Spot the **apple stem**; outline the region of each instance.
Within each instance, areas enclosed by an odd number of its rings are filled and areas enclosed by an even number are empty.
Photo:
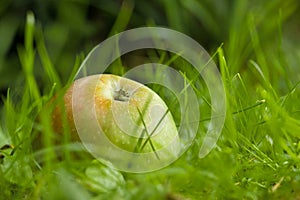
[[[128,92],[123,89],[121,89],[114,91],[114,92],[113,96],[114,100],[121,101],[128,101],[130,96]]]

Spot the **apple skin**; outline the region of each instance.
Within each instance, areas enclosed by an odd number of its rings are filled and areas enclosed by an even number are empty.
[[[171,154],[175,157],[178,153],[180,141],[175,123],[170,112],[167,112],[168,108],[164,101],[153,91],[149,88],[135,81],[119,76],[107,74],[89,76],[74,81],[82,90],[94,90],[94,94],[95,112],[97,116],[98,123],[107,137],[113,144],[126,151],[144,153],[152,152],[163,148],[167,145],[173,145]],[[74,84],[72,84],[63,97],[65,110],[68,124],[71,133],[70,137],[71,141],[80,141],[74,122],[72,103],[72,99]],[[55,132],[62,134],[63,130],[62,110],[58,105],[54,110],[52,116],[52,124]],[[84,95],[76,100],[79,101],[75,105],[83,105],[87,102]],[[97,85],[92,87],[90,80],[94,80],[96,76],[100,76]],[[79,123],[89,123],[88,119]],[[147,134],[152,134],[149,141]]]

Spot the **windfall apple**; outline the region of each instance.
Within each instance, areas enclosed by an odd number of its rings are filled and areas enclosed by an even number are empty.
[[[83,78],[77,79],[73,85],[68,89],[64,95],[64,104],[68,125],[70,129],[72,141],[80,141],[74,120],[74,110],[78,111],[82,110],[84,114],[89,111],[84,110],[86,102],[94,102],[94,111],[96,115],[99,126],[103,132],[112,144],[126,151],[142,153],[154,152],[163,148],[169,145],[173,145],[170,153],[174,156],[178,155],[180,141],[177,129],[173,118],[164,101],[153,90],[142,84],[126,78],[109,74],[100,74],[88,76]],[[62,109],[57,106],[52,115],[52,124],[55,132],[62,134],[64,124],[62,118]],[[73,96],[74,84],[83,92],[79,93],[80,97],[75,99],[77,104],[73,105],[74,101]],[[93,101],[86,100],[85,93],[88,90],[94,92]],[[79,122],[88,126],[90,122],[88,118]],[[96,87],[94,83],[97,79]],[[73,106],[81,106],[75,108]],[[88,134],[94,134],[90,132]]]

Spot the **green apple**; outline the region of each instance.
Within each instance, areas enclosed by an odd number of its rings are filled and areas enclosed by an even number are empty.
[[[84,109],[84,104],[93,102],[96,116],[100,128],[112,144],[126,151],[138,153],[147,153],[156,151],[165,148],[165,146],[172,145],[169,149],[171,156],[177,156],[179,149],[179,138],[177,129],[174,120],[165,103],[154,91],[140,83],[123,77],[107,74],[101,74],[84,77],[75,81],[76,87],[83,91],[80,97],[76,99],[76,105],[72,105],[73,85],[69,88],[64,96],[64,102],[69,123],[73,140],[79,140],[77,133],[72,111],[77,110]],[[57,131],[62,130],[61,113],[60,109],[56,109],[52,115],[54,129]],[[94,92],[93,101],[91,101],[85,98],[85,91],[92,91]],[[88,125],[90,121],[88,117],[79,122]],[[71,106],[78,106],[83,107],[78,109]],[[97,84],[94,84],[96,75],[97,77]]]

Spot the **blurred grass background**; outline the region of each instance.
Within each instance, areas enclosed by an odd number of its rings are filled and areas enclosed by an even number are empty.
[[[168,27],[183,32],[196,40],[211,53],[215,51],[217,47],[223,43],[231,73],[236,73],[245,70],[249,58],[253,58],[255,54],[251,40],[251,35],[258,34],[261,45],[260,49],[275,52],[284,49],[284,53],[289,55],[287,73],[294,78],[299,52],[299,2],[295,0],[279,1],[234,1],[229,0],[221,1],[214,0],[210,1],[206,0],[200,1],[193,0],[181,1],[176,0],[172,1],[168,0],[157,1],[153,0],[147,1],[118,0],[114,1],[92,0],[70,0],[56,1],[48,0],[42,1],[0,0],[0,72],[1,76],[0,83],[0,88],[2,95],[6,94],[7,88],[16,86],[24,80],[18,56],[18,47],[24,42],[24,26],[26,13],[30,10],[35,14],[38,31],[43,35],[50,58],[57,71],[62,82],[66,82],[72,70],[77,55],[85,55],[96,45],[112,34],[128,29],[143,26],[154,25]],[[41,88],[47,85],[45,75],[42,71],[41,60],[37,57],[35,61],[35,74]],[[268,66],[270,72],[278,74],[277,78],[284,73],[274,66]]]
[[[0,146],[10,142],[16,145],[32,132],[31,109],[40,103],[22,96],[27,86],[35,100],[39,100],[39,96],[32,87],[37,87],[42,94],[50,97],[54,82],[59,85],[67,84],[74,68],[92,48],[113,34],[129,29],[144,26],[162,26],[180,31],[195,39],[212,55],[218,52],[214,59],[220,68],[228,97],[228,114],[223,132],[216,149],[203,159],[197,158],[201,140],[197,140],[190,150],[179,160],[170,167],[157,172],[144,175],[122,174],[95,163],[89,164],[74,161],[67,163],[67,167],[56,169],[56,163],[49,164],[50,168],[35,171],[30,159],[25,156],[30,150],[27,144],[17,150],[14,157],[6,156],[4,164],[0,164],[0,187],[4,192],[3,198],[8,197],[15,199],[38,199],[41,194],[43,199],[82,199],[86,198],[103,199],[282,199],[300,199],[300,170],[299,166],[300,144],[300,105],[299,101],[300,61],[300,2],[296,0],[251,1],[241,0],[187,0],[183,1],[175,0],[125,1],[81,0],[44,1],[0,0],[0,88],[3,99],[1,103],[1,116],[0,139],[5,138],[5,142],[0,141]],[[33,12],[35,19],[34,35],[30,33],[32,24],[25,26],[26,20],[30,21]],[[57,72],[57,76],[52,72],[52,65]],[[198,87],[196,93],[202,95]],[[108,181],[108,185],[103,184],[103,180]],[[32,78],[30,69],[35,74]],[[204,114],[210,111],[202,110]]]

